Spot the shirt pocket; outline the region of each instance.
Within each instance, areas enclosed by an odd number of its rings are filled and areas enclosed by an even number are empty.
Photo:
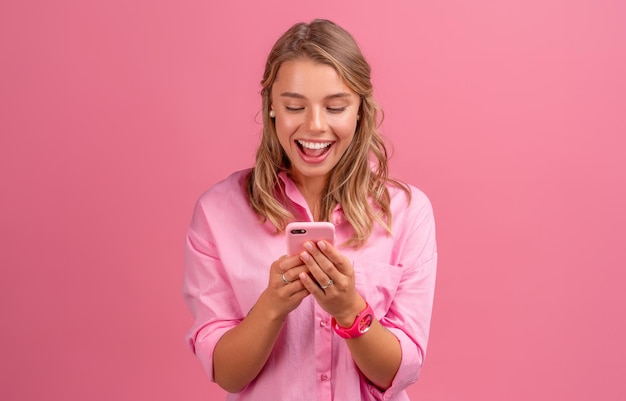
[[[379,319],[386,315],[397,292],[402,274],[402,270],[400,267],[379,262],[362,260],[356,260],[353,262],[355,274],[355,285],[357,290],[366,301],[373,309],[377,318]]]

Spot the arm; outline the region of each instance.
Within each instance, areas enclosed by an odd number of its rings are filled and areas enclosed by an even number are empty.
[[[383,391],[391,387],[394,378],[400,366],[402,356],[400,344],[394,334],[382,325],[378,320],[374,319],[370,328],[366,333],[359,337],[345,340],[356,364],[365,377],[367,377],[375,386]],[[337,323],[343,327],[349,327],[355,321],[353,316],[352,321],[346,320],[346,323]]]
[[[370,330],[358,338],[346,340],[347,345],[357,366],[366,378],[379,390],[384,390],[385,394],[376,395],[382,399],[397,393],[416,381],[425,355],[431,316],[435,282],[437,257],[434,222],[430,204],[423,194],[416,192],[413,204],[397,213],[402,221],[394,236],[394,245],[397,252],[393,257],[397,282],[393,297],[384,313],[376,316],[379,320],[374,321]],[[301,279],[321,307],[333,316],[341,327],[351,327],[356,315],[365,307],[364,301],[355,289],[355,277],[353,265],[329,244],[318,243],[318,247],[312,246],[301,257],[313,275],[315,282],[301,275]],[[331,278],[335,284],[324,291],[316,288],[315,281],[325,285]],[[374,395],[376,389],[372,386],[370,390]],[[367,299],[368,292],[362,293]]]
[[[273,348],[287,314],[297,307],[308,293],[298,280],[286,285],[282,280],[283,271],[289,280],[294,280],[304,267],[298,257],[282,257],[270,265],[268,285],[246,317],[236,301],[238,297],[230,283],[227,268],[223,263],[214,244],[214,240],[201,204],[195,210],[191,225],[187,235],[185,251],[185,267],[183,281],[183,293],[186,304],[194,316],[194,322],[187,336],[188,343],[203,365],[211,380],[230,392],[240,391],[256,377],[265,364]]]
[[[243,321],[223,335],[216,345],[213,360],[215,380],[222,388],[231,393],[240,391],[257,376],[265,364],[273,348],[287,314],[297,307],[308,293],[300,281],[296,280],[286,285],[282,280],[282,274],[288,270],[293,270],[287,274],[296,276],[303,268],[297,257],[284,257],[273,263],[270,272],[270,278],[268,288],[262,293],[257,302]]]
[[[329,244],[320,241],[317,247],[311,246],[307,248],[308,252],[300,256],[319,283],[327,283],[331,278],[334,282],[332,286],[322,290],[307,274],[300,274],[300,280],[316,299],[320,305],[332,315],[340,326],[349,327],[353,324],[358,313],[365,308],[366,302],[356,291],[354,281],[354,272],[348,260]],[[399,368],[402,357],[400,345],[395,335],[378,322],[375,318],[369,330],[360,337],[346,340],[354,360],[360,370],[374,385],[383,390],[390,387],[394,377]]]

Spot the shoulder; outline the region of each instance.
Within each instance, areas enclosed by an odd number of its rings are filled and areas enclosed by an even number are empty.
[[[235,172],[229,176],[218,182],[213,185],[200,195],[196,203],[194,214],[198,217],[203,216],[215,219],[228,218],[243,212],[248,209],[250,210],[246,188],[246,179],[250,170],[248,169]]]
[[[407,230],[412,231],[419,228],[425,229],[427,226],[429,231],[434,225],[434,217],[432,204],[428,196],[420,189],[415,186],[409,184],[403,183],[404,188],[390,183],[388,186],[390,197],[390,205],[392,221],[392,227],[395,232]]]
[[[390,182],[386,185],[389,192],[392,211],[415,213],[432,213],[432,205],[427,195],[420,189],[410,184],[399,182],[400,186]]]
[[[221,203],[226,201],[231,202],[239,198],[246,198],[246,179],[251,169],[246,169],[244,170],[236,171],[229,176],[214,184],[200,196],[198,202],[203,204],[210,203]]]
[[[437,252],[435,228],[435,220],[432,205],[427,195],[420,189],[412,185],[404,184],[408,190],[409,196],[402,188],[395,186],[389,189],[391,199],[392,229],[393,236],[397,242],[400,250],[407,246],[406,250],[411,250],[410,254],[415,258],[416,265],[420,265],[424,262],[430,260],[435,256]]]

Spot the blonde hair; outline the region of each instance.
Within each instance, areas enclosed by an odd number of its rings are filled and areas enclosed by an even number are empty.
[[[402,188],[410,198],[408,187],[388,177],[388,152],[377,128],[380,109],[374,99],[369,66],[352,36],[342,28],[328,20],[314,20],[310,24],[300,23],[293,26],[278,39],[268,57],[261,83],[263,130],[261,143],[257,151],[255,165],[247,178],[247,189],[250,205],[263,221],[269,220],[279,231],[283,231],[287,223],[294,220],[294,215],[285,204],[286,196],[278,177],[280,171],[290,172],[290,162],[278,141],[274,121],[269,115],[271,103],[271,90],[281,64],[286,61],[301,58],[307,58],[319,63],[332,66],[349,86],[361,99],[358,124],[352,141],[340,160],[331,172],[321,200],[320,220],[331,221],[333,209],[340,203],[344,213],[354,232],[346,245],[356,247],[364,245],[372,232],[376,221],[390,234],[391,224],[390,198],[387,183]]]

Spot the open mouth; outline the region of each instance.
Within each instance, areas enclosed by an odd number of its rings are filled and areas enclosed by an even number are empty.
[[[326,142],[313,142],[301,140],[295,140],[296,143],[301,153],[308,158],[318,158],[326,154],[334,143],[330,141]]]

